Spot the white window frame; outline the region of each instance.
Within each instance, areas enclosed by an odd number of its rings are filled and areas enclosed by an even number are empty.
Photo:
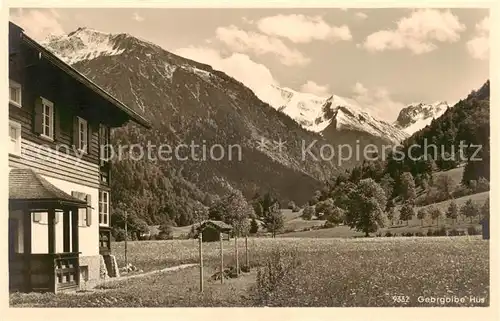
[[[54,106],[53,102],[50,101],[42,97],[41,96],[42,102],[42,130],[41,137],[43,137],[49,140],[53,140],[54,138]],[[46,118],[47,114],[49,116],[49,122],[47,125]],[[50,112],[46,113],[46,112],[47,106],[49,111]],[[46,127],[48,127],[48,133],[46,133]]]
[[[87,153],[88,143],[88,122],[84,118],[77,116],[78,122],[78,127],[79,143],[78,150]],[[82,133],[82,129],[83,127],[83,131]]]
[[[98,198],[99,204],[99,225],[104,226],[109,226],[110,222],[109,208],[110,198],[110,193],[107,191],[103,190],[99,190],[99,200]],[[106,195],[106,201],[105,203],[103,196]],[[106,218],[106,222],[104,222],[104,218]]]
[[[21,108],[22,106],[22,86],[18,83],[14,81],[9,79],[9,103],[13,105]],[[13,88],[17,90],[18,90],[19,100],[20,101],[12,100],[12,99],[10,95],[12,87]]]
[[[10,120],[9,121],[9,138],[11,142],[15,143],[15,147],[14,150],[10,150],[10,144],[9,147],[9,154],[19,156],[21,156],[21,137],[22,127],[20,123]],[[10,133],[13,128],[16,132],[15,137],[16,135],[15,142],[13,139],[10,135]]]

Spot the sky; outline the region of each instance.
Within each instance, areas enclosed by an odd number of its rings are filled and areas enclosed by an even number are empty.
[[[121,8],[98,9],[86,8],[21,9],[17,8],[10,11],[10,19],[24,28],[31,37],[41,41],[51,34],[59,35],[71,32],[80,27],[87,27],[108,33],[126,33],[154,43],[173,53],[208,64],[231,75],[250,87],[273,84],[324,97],[334,94],[355,99],[370,106],[375,115],[388,121],[395,120],[401,108],[415,102],[433,103],[439,101],[454,103],[482,85],[489,77],[489,9],[454,8],[450,9],[390,9],[364,8],[343,9],[335,8],[313,9],[227,9]]]

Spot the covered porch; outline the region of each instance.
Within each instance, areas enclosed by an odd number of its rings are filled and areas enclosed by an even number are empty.
[[[38,292],[54,292],[78,289],[80,284],[78,208],[87,208],[87,203],[60,190],[31,169],[12,169],[9,174],[9,291]],[[42,214],[47,216],[46,224],[47,234],[47,240],[33,239],[33,217]],[[62,248],[57,249],[55,226],[60,217],[62,222]],[[33,244],[38,244],[42,242],[47,244],[46,253],[32,253]]]

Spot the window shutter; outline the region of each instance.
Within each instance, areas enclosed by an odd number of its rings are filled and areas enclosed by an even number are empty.
[[[72,144],[73,142],[74,147],[78,149],[80,145],[80,140],[79,131],[78,120],[77,116],[74,116],[73,119],[73,139]]]
[[[41,213],[35,212],[33,214],[33,222],[40,222],[41,220]]]
[[[86,222],[87,226],[91,226],[92,222],[92,209],[91,196],[92,195],[88,194],[86,196],[87,203],[86,216]]]
[[[43,118],[43,106],[41,97],[36,97],[35,101],[34,118],[34,132],[38,134],[42,134],[43,132],[43,128],[42,124]]]
[[[60,112],[59,108],[58,108],[54,105],[53,109],[54,117],[54,139],[57,141],[59,141],[61,136],[61,129]]]
[[[89,155],[91,153],[92,139],[93,134],[92,131],[92,127],[89,121],[87,121],[87,132],[88,136],[87,141],[87,151]]]

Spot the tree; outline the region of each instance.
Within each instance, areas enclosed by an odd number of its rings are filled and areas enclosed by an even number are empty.
[[[453,190],[455,184],[453,180],[450,175],[444,174],[440,174],[442,175],[439,175],[435,183],[435,185],[437,188],[439,193],[441,193],[444,197],[444,199],[449,199],[452,195]]]
[[[173,239],[173,230],[172,225],[167,223],[168,224],[163,224],[159,227],[159,231],[158,238],[162,240],[166,240]]]
[[[479,212],[480,214],[480,208],[476,205],[477,204],[471,200],[473,199],[468,199],[465,204],[461,207],[460,212],[463,216],[470,218],[470,222],[472,223],[473,218],[478,216]]]
[[[317,190],[318,191],[315,191],[313,196],[311,200],[309,201],[309,205],[314,205],[318,202],[320,201],[322,195],[321,191]]]
[[[449,205],[446,213],[446,217],[453,220],[454,225],[458,216],[459,212],[459,210],[455,200],[452,200]]]
[[[330,198],[323,201],[318,202],[315,207],[315,213],[317,218],[318,216],[318,219],[323,219],[324,217],[328,217],[332,212],[335,207],[335,205],[332,199]]]
[[[242,194],[239,190],[234,190],[212,205],[209,210],[209,218],[213,220],[221,220],[228,224],[232,225],[234,234],[238,236],[247,234],[249,229],[248,218],[256,215],[253,209],[248,203]]]
[[[485,201],[482,207],[481,208],[481,215],[483,220],[485,219],[489,219],[490,213],[490,201],[489,196]]]
[[[439,220],[444,218],[444,214],[442,210],[440,208],[433,206],[432,206],[429,211],[430,214],[432,219],[436,221],[437,224],[436,224],[439,228]]]
[[[337,225],[343,222],[345,217],[345,212],[341,208],[334,206],[334,208],[326,214],[326,220],[331,223],[335,225]]]
[[[284,217],[279,207],[279,203],[277,201],[275,204],[271,206],[267,212],[265,212],[263,220],[264,224],[264,226],[268,231],[272,233],[273,239],[276,235],[276,233],[280,231],[284,226]]]
[[[315,210],[313,206],[307,205],[306,205],[303,210],[302,214],[302,218],[305,220],[311,220],[312,216],[315,214]]]
[[[287,206],[288,208],[289,209],[293,209],[291,210],[295,209],[296,206],[294,202],[292,201],[290,201]]]
[[[403,200],[414,200],[416,197],[416,193],[415,184],[413,176],[410,172],[403,172],[401,175],[400,179],[401,189]]]
[[[384,189],[386,196],[388,199],[392,196],[394,188],[395,182],[393,178],[387,173],[382,178],[380,182],[381,187]]]
[[[370,232],[375,232],[379,227],[383,227],[385,218],[384,215],[384,208],[386,204],[386,199],[385,192],[380,185],[376,183],[372,178],[360,180],[355,189],[351,190],[349,197],[349,201],[347,205],[346,220],[346,224],[352,228],[364,232],[368,238]]]
[[[254,210],[256,217],[259,218],[263,216],[263,213],[264,211],[261,203],[257,200],[258,201],[253,201],[252,206]]]
[[[135,233],[136,239],[140,239],[140,235],[143,234],[147,233],[149,232],[149,228],[145,220],[135,217],[131,225],[133,228],[133,233]]]
[[[421,222],[421,226],[423,226],[423,222],[427,217],[429,213],[425,207],[421,207],[417,213],[417,217]]]
[[[252,234],[256,234],[258,232],[259,226],[257,220],[254,218],[251,220],[249,233]]]
[[[407,225],[409,224],[409,220],[411,220],[415,215],[414,207],[412,203],[410,202],[405,202],[403,206],[401,207],[400,212],[400,219],[406,221]]]

